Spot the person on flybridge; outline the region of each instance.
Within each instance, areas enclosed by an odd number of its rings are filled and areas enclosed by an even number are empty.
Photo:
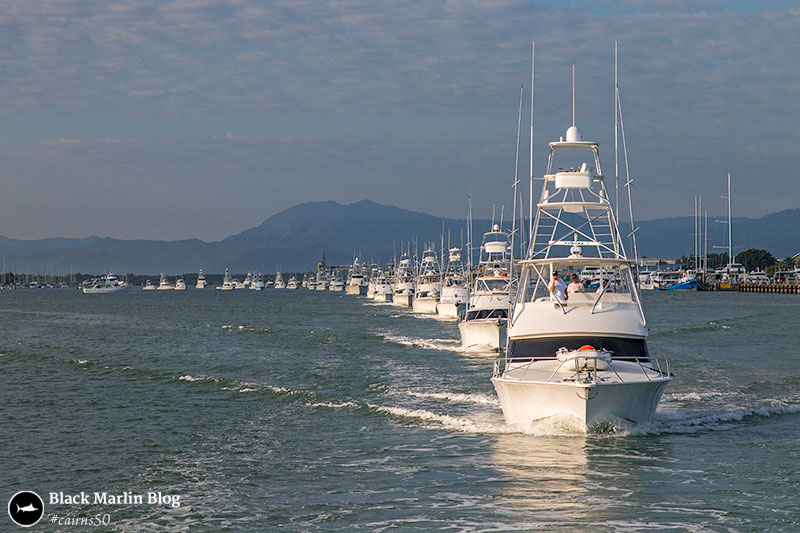
[[[552,276],[552,280],[549,288],[551,293],[560,301],[565,301],[569,298],[566,293],[567,285],[564,281],[559,278],[559,273],[555,271]]]
[[[577,293],[584,292],[584,285],[580,282],[577,274],[572,272],[571,278],[571,282],[567,288],[567,294]]]

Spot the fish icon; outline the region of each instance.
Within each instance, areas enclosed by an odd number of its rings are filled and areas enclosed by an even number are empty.
[[[33,506],[35,505],[31,504],[29,504],[21,508],[18,504],[17,507],[17,512],[34,512],[39,510]]]

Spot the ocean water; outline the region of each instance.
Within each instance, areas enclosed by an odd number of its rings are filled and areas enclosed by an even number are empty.
[[[148,292],[85,295],[73,290],[0,291],[0,488],[4,504],[19,490],[35,491],[45,499],[45,515],[34,531],[106,530],[117,531],[406,531],[800,531],[800,300],[799,296],[726,293],[645,293],[652,354],[671,358],[675,378],[666,391],[653,424],[646,427],[611,427],[585,435],[566,420],[549,420],[522,431],[505,425],[490,380],[494,354],[460,353],[457,325],[340,293],[301,290]],[[49,503],[50,492],[77,493],[144,494],[143,504]],[[103,527],[59,525],[54,519],[90,517],[109,515]],[[180,505],[147,502],[148,493],[177,496]],[[5,515],[0,531],[15,528]]]

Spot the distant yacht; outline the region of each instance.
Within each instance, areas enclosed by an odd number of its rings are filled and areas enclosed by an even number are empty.
[[[255,290],[259,291],[264,289],[265,285],[262,274],[258,273],[254,273],[251,278],[248,289]]]
[[[458,318],[465,311],[469,298],[469,291],[468,280],[463,262],[461,258],[461,248],[450,248],[449,255],[446,271],[443,278],[440,300],[436,307],[438,315],[443,318]]]
[[[399,306],[411,306],[413,300],[415,288],[414,275],[414,267],[408,253],[402,253],[394,275],[392,287],[392,304]]]
[[[207,282],[203,272],[201,268],[198,274],[197,282],[195,287],[198,289],[202,289],[206,287]]]
[[[318,291],[323,291],[327,290],[328,286],[328,280],[327,273],[323,270],[319,270],[316,275],[316,282],[314,288]],[[311,286],[308,287],[311,288]]]
[[[374,302],[392,302],[393,296],[394,298],[391,280],[384,271],[380,271],[374,279],[374,292],[372,298]]]
[[[329,290],[338,292],[344,290],[345,286],[344,281],[340,278],[338,274],[334,274],[331,279],[329,283]]]
[[[277,289],[282,289],[286,288],[285,282],[284,281],[280,272],[277,272],[275,277],[274,288]]]
[[[440,266],[435,251],[431,248],[427,248],[423,253],[418,275],[416,279],[414,297],[412,304],[412,309],[414,313],[437,314],[436,308],[442,286]]]
[[[145,287],[144,285],[143,290],[156,290],[157,288],[152,282],[152,281],[148,279],[146,282]]]
[[[156,290],[174,290],[176,286],[172,284],[164,273],[162,273],[159,284]]]
[[[463,320],[458,324],[462,342],[462,348],[466,350],[499,350],[505,345],[507,320],[511,285],[510,266],[511,255],[508,233],[502,231],[499,225],[495,224],[490,231],[484,234],[480,252],[481,253],[477,276],[471,292],[468,306]]]
[[[291,276],[287,284],[286,288],[289,289],[296,289],[298,288],[298,284],[297,279],[295,276]]]
[[[116,276],[111,271],[109,273],[101,277],[92,279],[89,286],[83,288],[83,292],[87,294],[108,293],[113,292],[117,292],[125,288],[125,285],[121,284]]]
[[[183,291],[187,289],[187,287],[185,282],[182,276],[179,276],[176,281],[175,285],[174,286],[174,290],[179,291]]]
[[[346,288],[346,293],[352,295],[363,295],[367,294],[368,287],[368,283],[364,274],[362,266],[357,257],[350,269],[349,277]]]
[[[235,288],[234,284],[232,280],[228,269],[226,267],[225,271],[222,285],[216,287],[217,290],[221,290],[225,291],[234,290]]]

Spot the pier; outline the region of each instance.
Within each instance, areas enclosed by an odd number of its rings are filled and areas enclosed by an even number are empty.
[[[800,284],[786,284],[764,283],[750,283],[747,282],[739,284],[738,289],[741,292],[773,293],[784,294],[800,294]]]

